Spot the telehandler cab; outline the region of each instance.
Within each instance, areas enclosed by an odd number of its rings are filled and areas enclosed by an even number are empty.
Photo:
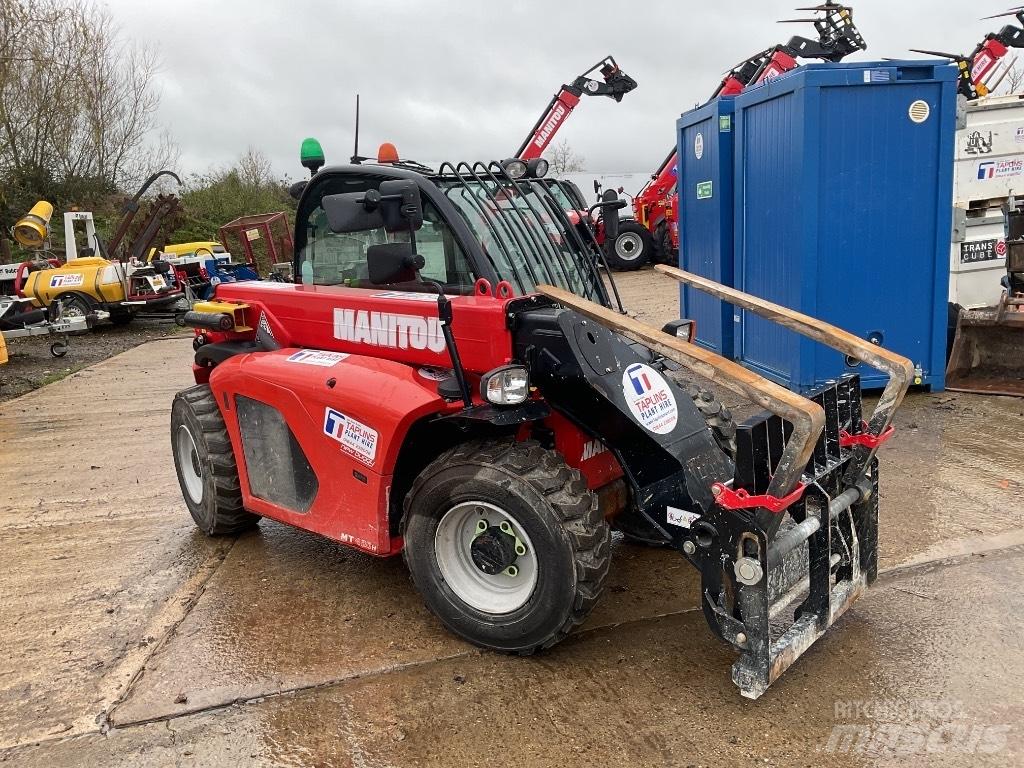
[[[876,577],[878,489],[877,446],[893,432],[890,422],[913,372],[909,361],[824,323],[677,270],[662,271],[890,372],[890,382],[868,422],[862,421],[858,378],[849,375],[805,399],[685,340],[685,322],[654,329],[628,317],[603,280],[589,245],[542,181],[508,176],[500,164],[446,164],[430,176],[391,164],[319,168],[316,162],[296,212],[294,284],[250,282],[219,285],[214,300],[196,306],[186,319],[195,329],[195,386],[175,396],[171,417],[172,453],[186,504],[199,528],[211,535],[241,532],[267,516],[380,556],[402,553],[424,602],[448,629],[481,647],[526,655],[557,643],[584,620],[601,595],[610,564],[612,529],[676,548],[700,572],[703,610],[711,629],[739,652],[732,678],[745,696],[757,697],[833,623]],[[742,394],[767,409],[721,438],[676,376],[684,367]]]

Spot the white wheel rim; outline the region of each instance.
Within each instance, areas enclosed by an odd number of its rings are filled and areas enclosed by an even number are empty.
[[[179,427],[176,435],[175,446],[176,458],[186,492],[193,502],[197,504],[203,503],[203,480],[201,464],[195,442],[188,428],[184,425]]]
[[[435,555],[442,577],[458,598],[478,611],[495,615],[510,613],[522,607],[530,598],[536,586],[538,569],[535,550],[529,537],[515,518],[495,505],[480,501],[471,501],[459,504],[449,510],[440,520],[435,535]],[[476,537],[480,520],[486,520],[489,526],[501,526],[504,522],[525,548],[525,553],[517,556],[513,564],[518,572],[509,576],[508,569],[496,575],[487,574],[474,563],[471,553],[471,546]]]
[[[630,232],[620,235],[615,242],[615,253],[621,260],[630,261],[637,259],[641,254],[643,249],[643,244],[641,238],[635,233]]]

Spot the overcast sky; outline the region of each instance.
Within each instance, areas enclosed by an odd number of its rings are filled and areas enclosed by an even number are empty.
[[[585,98],[559,133],[584,160],[588,171],[602,172],[652,170],[674,143],[674,121],[681,111],[707,99],[727,69],[744,57],[797,34],[815,36],[811,25],[778,25],[776,19],[808,15],[793,11],[794,0],[638,3],[564,0],[333,0],[176,0],[169,2],[106,0],[128,37],[157,47],[162,59],[160,125],[168,129],[182,150],[181,169],[190,173],[230,164],[250,145],[269,156],[278,174],[305,175],[296,158],[302,137],[315,136],[322,142],[329,163],[345,162],[352,151],[354,96],[362,96],[361,152],[369,155],[382,140],[394,141],[403,156],[426,161],[492,159],[512,155],[557,88],[609,53],[640,85],[619,104],[605,98]],[[857,0],[854,17],[869,46],[854,59],[906,58],[909,46],[968,53],[986,32],[998,29],[1003,20],[981,21],[976,17],[1006,10],[999,0],[964,3],[950,0]]]

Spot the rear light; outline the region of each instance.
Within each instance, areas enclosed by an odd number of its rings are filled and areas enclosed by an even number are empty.
[[[482,377],[480,386],[481,396],[488,402],[495,405],[517,405],[525,402],[529,395],[529,378],[527,369],[521,366],[506,366],[490,371]]]

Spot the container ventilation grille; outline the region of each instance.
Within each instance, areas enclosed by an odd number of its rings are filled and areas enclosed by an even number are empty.
[[[926,101],[922,100],[916,100],[909,106],[909,116],[912,122],[919,124],[925,122],[930,115],[930,107]]]

